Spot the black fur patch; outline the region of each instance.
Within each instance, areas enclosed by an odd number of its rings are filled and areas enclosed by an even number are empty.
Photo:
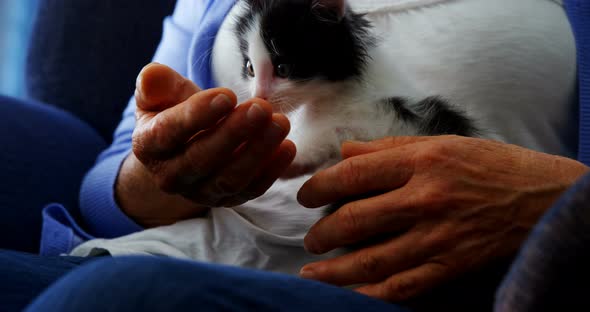
[[[385,100],[385,107],[387,110],[391,110],[395,111],[397,115],[402,121],[406,122],[415,123],[419,122],[420,118],[416,113],[410,110],[407,106],[407,100],[403,98],[399,97],[394,97]]]
[[[240,46],[245,57],[248,45],[243,35],[251,28],[255,16],[260,16],[261,20],[262,37],[275,67],[281,64],[286,64],[291,66],[289,79],[298,80],[322,79],[332,81],[340,81],[352,78],[360,78],[369,57],[367,51],[375,42],[374,38],[369,34],[370,22],[361,15],[354,13],[349,8],[341,19],[335,10],[315,5],[317,0],[275,0],[271,1],[255,0],[244,0],[251,7],[246,14],[238,19],[236,33],[240,39]]]
[[[452,106],[445,100],[439,97],[428,97],[421,101],[415,104],[410,108],[406,99],[396,97],[390,98],[385,100],[385,107],[394,111],[401,120],[412,124],[418,128],[419,135],[435,135],[452,134],[464,136],[472,136],[477,135],[480,131],[474,126],[474,122],[462,112]]]
[[[416,104],[417,114],[421,116],[420,128],[420,132],[426,135],[431,135],[454,134],[464,136],[474,136],[479,132],[470,118],[465,115],[465,113],[453,107],[445,100],[438,97],[429,97]]]

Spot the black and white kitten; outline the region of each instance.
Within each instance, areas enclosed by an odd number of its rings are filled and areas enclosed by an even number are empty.
[[[397,68],[387,50],[393,43],[391,38],[381,38],[375,35],[370,21],[350,8],[345,0],[240,0],[232,11],[217,37],[213,53],[214,77],[219,85],[233,89],[241,100],[258,97],[268,100],[277,111],[289,114],[293,131],[288,137],[295,142],[298,150],[294,165],[306,171],[312,171],[332,164],[339,159],[339,147],[344,140],[371,140],[387,136],[455,134],[469,136],[479,133],[473,121],[461,110],[439,97],[421,93],[413,89],[411,83],[404,80],[403,73]]]

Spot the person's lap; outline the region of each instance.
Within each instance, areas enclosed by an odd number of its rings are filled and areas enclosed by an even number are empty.
[[[0,250],[0,311],[21,311],[37,296],[44,290],[66,273],[80,264],[91,259],[74,257],[49,257],[7,250]]]
[[[0,96],[0,159],[0,248],[25,251],[36,253],[39,249],[41,226],[41,209],[47,204],[54,202],[62,203],[71,212],[74,217],[78,216],[78,196],[79,186],[84,175],[94,162],[99,152],[105,148],[105,143],[92,128],[71,115],[54,107],[31,101],[26,101]]]
[[[3,311],[20,311],[32,302],[26,311],[172,311],[192,310],[196,307],[203,310],[264,311],[336,310],[351,311],[404,311],[402,308],[361,295],[348,290],[286,275],[166,258],[141,256],[113,258],[45,257],[17,252],[0,250],[0,297]]]
[[[0,251],[0,300],[3,304],[3,311],[21,311],[27,304],[36,301],[28,311],[45,311],[49,307],[63,311],[102,311],[108,306],[110,311],[167,311],[172,308],[205,307],[221,309],[243,310],[251,308],[257,310],[297,310],[317,307],[351,311],[377,310],[402,311],[403,307],[383,303],[344,289],[280,274],[159,257],[86,258],[72,257],[46,257],[11,251]],[[458,283],[453,283],[404,305],[410,311],[438,311],[442,308],[454,311],[484,311],[491,310],[495,288],[504,271],[503,267],[492,275],[476,274]]]

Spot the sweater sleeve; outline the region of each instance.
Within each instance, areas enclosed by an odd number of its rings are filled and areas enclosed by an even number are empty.
[[[115,199],[115,185],[119,171],[123,161],[131,151],[133,130],[135,126],[135,101],[132,97],[124,111],[122,119],[115,132],[112,145],[100,154],[94,167],[88,172],[82,184],[80,194],[80,206],[81,212],[90,233],[94,236],[107,238],[120,237],[143,229],[122,212]],[[203,4],[208,1],[196,0],[178,0],[173,15],[165,19],[164,24],[163,35],[152,61],[169,66],[186,77],[188,68],[188,53],[193,35],[193,30],[198,26],[200,16],[203,12]]]

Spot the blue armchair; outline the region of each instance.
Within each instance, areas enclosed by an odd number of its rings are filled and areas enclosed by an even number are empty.
[[[145,1],[141,0],[40,0],[27,60],[26,85],[29,96],[41,102],[57,106],[73,114],[93,127],[108,143],[126,105],[134,89],[135,78],[142,67],[150,61],[161,36],[163,18],[172,12],[176,0]]]
[[[38,253],[41,228],[41,208],[51,202],[60,202],[79,220],[78,195],[82,178],[93,164],[97,156],[107,145],[126,105],[134,89],[135,78],[142,66],[149,62],[160,39],[164,16],[171,14],[176,0],[149,1],[137,0],[40,0],[27,60],[26,83],[28,94],[34,101],[25,102],[0,96],[0,114],[3,118],[0,127],[1,138],[0,169],[0,208],[2,215],[0,222],[0,248]]]

